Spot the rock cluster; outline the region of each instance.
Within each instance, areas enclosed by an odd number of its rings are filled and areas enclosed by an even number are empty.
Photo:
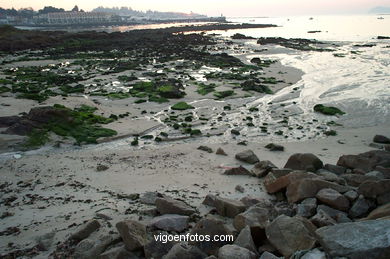
[[[128,219],[116,223],[117,234],[107,235],[101,231],[102,225],[96,220],[86,222],[70,237],[73,255],[82,258],[218,258],[222,259],[239,258],[334,258],[387,258],[390,253],[390,152],[378,150],[356,155],[341,156],[336,165],[324,164],[315,154],[294,154],[288,159],[285,168],[277,168],[271,161],[259,161],[249,170],[244,171],[247,176],[261,178],[267,193],[275,196],[273,201],[248,196],[240,200],[236,200],[211,194],[207,195],[200,207],[195,208],[185,202],[157,193],[146,193],[139,196],[140,203],[155,206],[156,214],[152,218]],[[214,241],[204,240],[157,240],[156,236],[162,237],[168,234],[190,236],[207,236],[224,235],[234,237],[231,239]],[[246,162],[255,162],[253,151],[246,151],[235,156]],[[201,212],[201,207],[209,210],[206,214]]]

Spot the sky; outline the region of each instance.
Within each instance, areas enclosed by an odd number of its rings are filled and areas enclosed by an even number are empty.
[[[233,0],[164,0],[87,0],[78,1],[66,0],[55,1],[45,0],[0,0],[0,7],[5,8],[13,8],[17,9],[25,7],[31,7],[37,10],[49,5],[68,10],[72,9],[74,5],[78,4],[79,8],[89,11],[98,6],[111,7],[116,6],[120,7],[125,6],[138,10],[144,11],[149,10],[187,12],[192,12],[204,14],[211,16],[218,16],[222,14],[230,17],[235,16],[250,17],[284,15],[344,14],[365,13],[372,8],[378,6],[390,6],[390,0]]]

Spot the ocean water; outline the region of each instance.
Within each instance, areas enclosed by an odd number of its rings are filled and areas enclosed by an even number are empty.
[[[296,102],[298,107],[303,110],[303,114],[293,117],[298,121],[304,119],[321,119],[321,115],[313,114],[313,105],[320,103],[339,107],[348,113],[339,119],[346,127],[355,127],[372,126],[382,124],[390,124],[390,40],[378,40],[377,36],[390,36],[390,16],[384,16],[382,20],[376,15],[367,16],[319,16],[293,17],[271,18],[230,18],[231,22],[262,23],[276,24],[281,27],[271,28],[221,31],[212,32],[228,37],[236,33],[240,33],[257,38],[262,37],[304,38],[313,39],[336,44],[335,52],[295,51],[282,51],[283,47],[279,47],[280,52],[276,54],[254,53],[248,55],[248,60],[255,56],[262,58],[279,59],[283,65],[295,67],[305,72],[302,79],[296,84],[282,90],[274,95],[263,97],[254,101],[252,105],[257,105],[265,111],[267,102],[281,100],[285,103]],[[297,87],[301,90],[298,97],[293,97],[289,94],[292,89]],[[373,44],[373,47],[361,47],[355,45]],[[334,57],[334,53],[342,54],[346,57]],[[258,45],[255,40],[247,44]],[[307,33],[314,30],[322,32],[316,33]],[[268,45],[263,48],[273,48]],[[270,116],[270,114],[263,114],[263,116]]]

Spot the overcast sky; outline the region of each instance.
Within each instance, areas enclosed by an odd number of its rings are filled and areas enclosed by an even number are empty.
[[[42,0],[0,0],[0,7],[7,8],[13,7],[17,9],[24,7],[32,7],[36,10],[44,7],[50,5],[68,10],[77,4],[82,9],[88,11],[98,6],[112,7],[115,6],[124,6],[131,7],[136,10],[150,10],[164,11],[193,12],[205,14],[211,16],[218,16],[222,14],[226,16],[259,16],[317,14],[336,14],[365,13],[370,9],[376,6],[390,6],[390,0],[234,0],[173,0],[98,0],[84,0],[80,1],[62,0],[58,1]]]

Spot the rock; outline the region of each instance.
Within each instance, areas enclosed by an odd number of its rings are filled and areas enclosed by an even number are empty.
[[[99,255],[98,259],[139,259],[139,257],[134,254],[126,249],[124,246],[118,246],[120,247],[115,247],[110,249]]]
[[[247,150],[242,152],[241,152],[235,155],[235,157],[236,159],[250,164],[254,164],[260,161],[256,155],[254,154],[252,150]]]
[[[248,208],[254,205],[261,203],[269,203],[269,202],[261,198],[249,196],[246,196],[240,199],[240,201]]]
[[[337,165],[352,169],[359,169],[365,172],[373,171],[376,166],[390,167],[390,152],[385,151],[381,150],[373,150],[368,152],[357,155],[345,155],[340,157],[337,163]]]
[[[324,169],[329,171],[337,175],[341,175],[345,173],[346,172],[346,168],[341,166],[329,164],[325,164],[324,167]]]
[[[289,168],[295,170],[302,170],[315,172],[317,170],[323,167],[323,163],[322,162],[318,157],[313,154],[309,153],[296,153],[289,157],[288,161],[287,162],[284,167],[285,168]]]
[[[228,217],[232,218],[244,211],[245,211],[246,207],[241,201],[218,197],[216,197],[215,203],[215,207],[219,215]]]
[[[44,251],[48,251],[50,248],[53,242],[55,236],[55,232],[53,231],[51,232],[49,232],[41,236],[40,236],[36,239],[39,250]]]
[[[260,257],[259,259],[280,259],[280,257],[278,257],[273,254],[269,252],[265,251]]]
[[[174,245],[166,255],[161,258],[166,259],[178,259],[182,258],[195,259],[202,259],[207,257],[207,255],[197,248],[197,247],[183,243],[179,243]]]
[[[210,153],[213,153],[213,151],[210,147],[204,146],[200,146],[196,149]]]
[[[282,176],[286,175],[293,171],[294,170],[286,168],[280,169],[276,168],[272,168],[271,171],[277,179],[278,178]]]
[[[352,218],[356,218],[364,216],[368,211],[370,209],[370,205],[368,201],[362,197],[358,197],[360,198],[356,200],[353,205],[349,211],[349,216]]]
[[[377,143],[386,144],[390,144],[390,139],[388,137],[381,135],[375,135],[373,139],[374,142]]]
[[[99,255],[104,252],[106,248],[110,245],[111,245],[114,240],[113,236],[107,235],[102,235],[97,238],[93,239],[88,238],[84,239],[80,242],[79,242],[75,248],[74,255],[75,258],[86,259],[93,259],[98,258]]]
[[[345,257],[353,259],[364,258],[374,258],[383,259],[387,258],[390,253],[390,220],[369,220],[359,222],[347,223],[324,227],[316,230],[316,234],[320,243],[324,249],[332,258],[337,257]]]
[[[232,134],[237,136],[240,135],[240,130],[238,129],[232,129],[231,131],[231,135]]]
[[[216,152],[217,155],[222,155],[227,156],[226,152],[221,148],[218,148]]]
[[[18,116],[3,116],[5,117],[0,117],[0,128],[3,128],[12,126],[12,125],[17,123],[22,119]]]
[[[287,198],[290,203],[294,203],[301,200],[308,198],[314,197],[319,191],[325,188],[329,188],[337,191],[343,193],[348,191],[352,188],[345,186],[339,185],[335,183],[319,179],[313,178],[306,178],[296,181],[291,181],[291,184],[288,185],[286,193]]]
[[[323,169],[319,169],[317,172],[317,175],[321,176],[321,178],[327,181],[333,182],[341,185],[345,185],[346,183],[346,181],[342,178],[338,176],[335,174]]]
[[[212,238],[215,235],[232,235],[231,231],[224,225],[222,221],[216,219],[210,218],[203,218],[194,226],[190,234],[193,235],[197,234],[205,236],[208,235]],[[210,254],[216,255],[219,248],[220,247],[226,244],[234,242],[233,237],[231,240],[221,241],[216,242],[204,241],[192,241],[188,243],[194,244],[207,254],[212,255]]]
[[[357,192],[353,190],[347,192],[343,195],[351,202],[352,202],[358,198],[359,196]]]
[[[181,201],[166,197],[167,198],[157,198],[155,203],[156,203],[157,210],[162,214],[173,214],[186,215],[188,216],[196,212],[194,209],[185,203]]]
[[[109,167],[105,165],[101,164],[97,165],[96,171],[101,172],[101,171],[105,171],[109,169]]]
[[[252,176],[253,174],[248,170],[244,167],[240,166],[238,167],[236,167],[225,170],[224,174],[227,175],[247,175]]]
[[[377,199],[375,200],[377,200],[377,204],[380,205],[381,205],[385,204],[390,203],[390,191],[389,193],[381,194],[383,195],[378,195]]]
[[[300,216],[307,218],[308,218],[314,215],[316,211],[317,203],[317,202],[316,198],[305,198],[297,207],[297,215]]]
[[[177,215],[173,214],[166,214],[161,216],[152,219],[148,226],[159,229],[168,231],[172,231],[181,232],[186,229],[188,228],[188,224],[189,218],[188,216]]]
[[[222,247],[221,247],[218,252],[218,258],[221,259],[236,259],[238,258],[243,259],[256,259],[256,254],[245,248],[235,245],[226,245]]]
[[[247,226],[241,230],[240,234],[239,234],[234,242],[234,244],[247,249],[257,254],[257,248],[253,240],[250,228],[251,227]]]
[[[265,228],[269,223],[270,215],[270,211],[266,208],[259,206],[256,205],[251,207],[246,211],[237,215],[234,219],[233,224],[235,228],[239,231],[243,229],[247,226],[252,227],[250,228],[258,227],[262,229],[266,229]]]
[[[368,181],[364,182],[360,185],[358,189],[358,193],[363,195],[364,197],[369,198],[376,198],[376,197],[390,192],[390,180],[382,180],[380,181]]]
[[[100,228],[100,224],[98,220],[91,220],[79,227],[75,233],[71,235],[71,239],[79,240],[79,241],[84,239],[88,237],[89,235],[95,231]]]
[[[307,252],[301,257],[299,258],[302,259],[327,259],[326,254],[318,249],[319,248],[316,248]]]
[[[208,194],[203,201],[202,204],[213,207],[215,207],[215,204],[216,196],[211,194]]]
[[[236,185],[235,190],[241,193],[244,193],[245,192],[245,188],[244,187],[240,185]]]
[[[317,193],[316,198],[322,202],[330,206],[339,210],[346,211],[348,211],[350,205],[348,199],[341,194],[335,190],[328,188],[326,188],[321,190]]]
[[[375,170],[381,172],[384,176],[384,178],[389,179],[390,179],[390,168],[386,168],[382,166],[377,166],[376,165]]]
[[[266,160],[259,162],[255,164],[253,168],[251,169],[251,173],[257,177],[263,177],[267,175],[267,174],[273,169],[277,167],[271,162],[267,160]]]
[[[310,219],[312,223],[318,227],[328,226],[329,225],[333,225],[337,224],[337,222],[325,212],[323,210],[319,209],[317,212],[317,214],[315,215]]]
[[[344,223],[351,222],[351,219],[348,218],[347,213],[334,209],[325,205],[319,205],[317,208],[317,212],[321,210],[331,217],[338,223]]]
[[[390,203],[388,203],[373,210],[365,219],[366,220],[371,220],[378,219],[390,216]]]
[[[355,187],[357,187],[364,182],[368,181],[372,181],[381,180],[375,176],[364,175],[358,174],[345,174],[340,177],[344,178],[348,185]]]
[[[272,143],[269,144],[264,147],[266,148],[270,151],[284,151],[284,147],[280,145]]]
[[[309,178],[318,178],[318,176],[314,174],[310,173],[302,172],[295,172],[295,171],[283,176],[278,177],[277,178],[273,172],[268,173],[268,174],[264,179],[264,185],[268,193],[273,193],[278,192],[284,189],[288,186],[293,182],[296,182],[302,179]]]
[[[155,205],[157,197],[158,198],[164,198],[164,195],[160,193],[156,192],[147,192],[140,195],[140,202],[144,204],[153,205]]]
[[[280,253],[287,257],[291,255],[296,251],[310,249],[314,247],[316,240],[313,235],[315,228],[310,222],[303,218],[299,217],[289,217],[284,215],[280,215],[270,224],[266,228],[266,233],[267,237],[271,244],[277,248]]]
[[[385,177],[383,173],[378,171],[370,171],[372,172],[368,172],[366,175],[366,176],[373,177],[377,180],[381,180],[385,179]]]
[[[122,238],[124,243],[127,250],[132,251],[140,249],[142,249],[145,244],[147,243],[146,228],[144,225],[137,221],[131,220],[124,220],[126,221],[117,222],[116,227],[119,233]]]
[[[154,259],[161,258],[169,252],[174,245],[178,243],[179,242],[170,241],[166,240],[157,240],[156,242],[155,238],[152,238],[144,247],[145,258],[150,259]]]

